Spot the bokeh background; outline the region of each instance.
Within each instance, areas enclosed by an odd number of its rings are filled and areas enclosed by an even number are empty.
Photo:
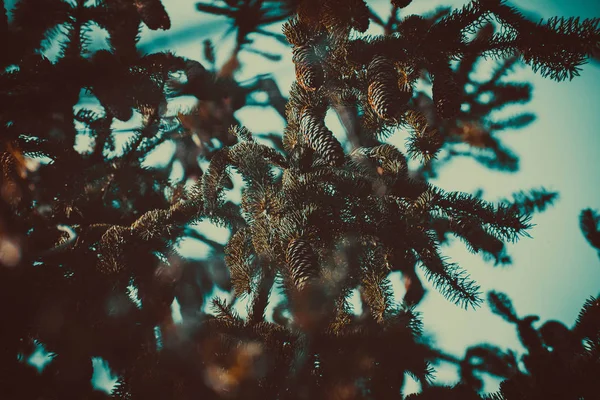
[[[482,189],[484,199],[495,201],[520,190],[542,187],[560,192],[559,202],[545,212],[534,216],[530,239],[524,238],[508,248],[514,264],[507,267],[497,267],[468,252],[457,239],[444,253],[467,269],[485,293],[491,290],[503,291],[511,297],[519,316],[538,314],[542,321],[556,319],[571,327],[584,301],[600,292],[600,261],[596,251],[587,244],[579,229],[578,215],[584,207],[600,209],[600,63],[593,62],[584,66],[580,76],[572,81],[557,83],[540,77],[524,66],[516,69],[510,78],[533,83],[533,100],[518,108],[537,114],[536,121],[524,129],[503,132],[502,141],[521,157],[519,172],[509,173],[488,170],[471,159],[457,158],[441,169],[433,183],[447,190],[471,192]],[[464,310],[447,301],[434,290],[430,290],[418,307],[426,330],[438,348],[461,358],[468,346],[488,341],[504,349],[522,350],[514,327],[491,313],[486,304],[476,310]],[[223,64],[231,54],[234,44],[234,35],[224,35],[229,27],[228,19],[197,12],[194,0],[162,0],[173,22],[170,31],[153,31],[143,28],[139,47],[145,52],[172,51],[179,55],[203,62],[202,53],[203,41],[211,38],[216,48],[217,66]],[[239,82],[261,74],[272,74],[285,96],[295,78],[290,49],[274,39],[255,35],[253,48],[281,55],[282,59],[276,62],[246,51],[240,54],[241,68],[235,76]],[[596,0],[528,0],[511,3],[536,19],[559,16],[600,17],[600,3]],[[244,107],[234,116],[254,133],[282,133],[284,121],[272,108]],[[420,14],[441,6],[459,7],[469,2],[464,0],[414,0],[400,15]],[[97,358],[94,362],[94,383],[108,392],[115,380],[103,361]],[[201,258],[207,255],[208,247],[199,241],[190,240],[182,243],[181,250],[184,255]],[[438,383],[453,384],[458,378],[456,367],[448,362],[437,366]],[[223,243],[227,240],[228,232],[203,222],[198,228],[207,236]],[[148,163],[166,162],[174,148],[167,144],[158,149]],[[380,16],[387,16],[390,8],[388,0],[366,0]],[[340,139],[344,139],[342,127],[334,114],[325,119],[329,127]],[[169,107],[172,112],[193,106],[194,98],[184,98]],[[48,357],[41,348],[29,362],[42,368]],[[387,140],[403,149],[405,136],[399,131]],[[476,75],[485,76],[494,61],[480,62]],[[485,391],[497,390],[498,381],[485,377]],[[394,287],[400,299],[404,289],[398,276],[393,276]],[[103,33],[98,30],[94,43],[98,47],[105,47]],[[123,140],[127,139],[127,128],[135,126],[136,120],[115,128],[123,130]],[[418,390],[418,385],[407,381],[406,393]],[[281,23],[267,27],[274,32],[281,32]],[[226,293],[216,291],[211,295],[227,297]],[[242,313],[245,305],[241,303],[236,306]],[[374,26],[369,33],[381,33]],[[15,0],[5,3],[9,10]],[[53,47],[49,46],[48,55],[52,57]],[[177,314],[177,303],[172,309]]]

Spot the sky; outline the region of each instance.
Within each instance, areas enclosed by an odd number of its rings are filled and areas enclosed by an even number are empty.
[[[496,267],[483,261],[480,256],[468,253],[458,240],[444,252],[467,270],[485,292],[498,289],[510,296],[519,316],[538,314],[542,321],[556,319],[571,327],[584,301],[600,292],[600,260],[595,250],[588,245],[579,229],[578,217],[581,210],[588,207],[600,209],[600,191],[598,177],[600,169],[600,115],[597,111],[600,104],[600,65],[592,63],[584,66],[581,76],[573,80],[559,83],[535,75],[528,67],[519,68],[511,78],[531,82],[534,88],[532,101],[520,108],[537,114],[537,120],[526,128],[502,133],[502,141],[521,157],[520,170],[515,173],[503,173],[489,170],[468,159],[455,160],[441,170],[440,175],[433,183],[447,190],[471,192],[482,188],[486,200],[495,201],[520,190],[542,187],[560,192],[559,202],[544,213],[535,215],[532,221],[536,225],[530,232],[532,239],[525,238],[507,248],[514,261],[509,267]],[[438,347],[461,358],[468,346],[486,342],[508,349],[521,349],[514,327],[491,313],[485,304],[477,310],[462,310],[431,289],[416,310],[421,313],[426,331],[432,335]],[[221,65],[228,57],[233,42],[229,39],[220,40],[228,26],[224,19],[197,12],[194,0],[163,0],[172,22],[172,30],[153,32],[144,27],[139,48],[149,52],[171,50],[182,56],[202,61],[202,43],[205,38],[213,39],[217,48],[217,65]],[[253,47],[282,55],[282,62],[271,62],[245,51],[240,56],[243,68],[235,78],[242,80],[264,73],[272,73],[285,94],[294,78],[290,49],[270,38],[258,37]],[[600,17],[600,2],[592,0],[525,0],[517,2],[520,8],[544,18],[558,16]],[[247,107],[235,113],[238,119],[254,133],[282,132],[285,123],[274,110]],[[466,1],[414,0],[402,15],[418,14],[441,5],[462,6]],[[438,372],[439,382],[452,383],[456,380],[456,370],[447,365],[441,365]],[[199,242],[187,242],[182,245],[183,252],[193,256],[201,256],[206,250]],[[204,234],[225,241],[224,232],[204,223],[200,227]],[[382,15],[386,15],[389,5],[388,0],[366,2]],[[341,136],[341,127],[333,115],[325,121],[334,133]],[[496,390],[498,381],[486,379],[486,391]],[[397,134],[388,140],[392,143],[402,143],[404,139]],[[170,151],[167,145],[157,157],[157,161]],[[102,374],[101,361],[96,360],[94,365]],[[394,282],[401,295],[399,280],[396,276]],[[100,380],[110,382],[107,374]],[[97,41],[104,40],[100,32]],[[271,30],[280,31],[275,25]]]

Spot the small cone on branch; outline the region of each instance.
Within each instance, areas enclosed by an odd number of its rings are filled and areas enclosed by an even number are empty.
[[[324,80],[324,73],[317,56],[313,48],[307,45],[304,45],[293,48],[293,59],[295,66],[296,78],[301,87],[308,91],[312,91],[318,89],[322,84]]]
[[[283,24],[282,29],[284,35],[289,43],[293,46],[301,46],[305,45],[311,41],[315,33],[314,31],[314,27],[307,24],[303,22],[298,18],[292,18]]]
[[[384,57],[380,56],[376,56],[369,65],[367,71],[369,84],[368,89],[368,100],[371,107],[380,118],[387,120],[392,119],[398,115],[401,109],[410,98],[408,97],[399,90],[397,72],[393,63]]]
[[[290,273],[296,287],[300,291],[302,291],[310,281],[318,277],[319,273],[319,267],[317,258],[312,249],[311,245],[305,239],[294,239],[288,244],[286,255],[287,262],[290,269]]]
[[[332,132],[325,126],[322,120],[318,118],[308,111],[305,110],[301,115],[300,120],[300,133],[307,142],[309,146],[329,164],[335,166],[343,165],[344,159],[344,153],[341,145],[338,140],[334,137]]]

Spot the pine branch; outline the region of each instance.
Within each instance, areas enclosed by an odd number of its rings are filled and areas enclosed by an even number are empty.
[[[254,279],[255,275],[258,271],[253,252],[249,229],[243,228],[233,234],[231,238],[228,242],[225,248],[225,261],[230,273],[234,292],[237,297],[250,293],[253,287],[252,283]]]
[[[600,252],[600,215],[594,210],[588,208],[583,210],[580,215],[580,228],[584,236],[590,245],[595,248]]]
[[[512,304],[511,300],[504,293],[496,292],[488,292],[488,301],[492,312],[500,316],[508,322],[517,323],[518,318]]]
[[[514,8],[501,3],[497,4],[489,3],[489,10],[503,23],[515,29],[513,47],[519,51],[525,62],[531,65],[535,71],[540,71],[541,75],[559,81],[570,79],[579,75],[580,67],[600,44],[600,19],[596,18],[581,20],[577,18],[552,18],[546,22],[542,21],[537,24],[528,20]],[[559,51],[569,47],[569,52]]]
[[[596,344],[600,343],[600,301],[596,298],[590,297],[585,303],[578,316],[574,327],[573,332],[579,340],[588,339]]]

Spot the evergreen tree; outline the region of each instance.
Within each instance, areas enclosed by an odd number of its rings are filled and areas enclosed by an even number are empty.
[[[469,249],[497,263],[511,262],[503,244],[528,234],[530,212],[544,210],[557,196],[542,189],[519,193],[495,205],[471,194],[441,190],[427,181],[453,156],[472,156],[487,167],[515,171],[519,160],[494,134],[500,130],[525,126],[534,119],[527,113],[496,121],[492,113],[507,104],[529,101],[531,85],[502,79],[519,59],[552,80],[572,79],[600,44],[599,19],[554,18],[534,24],[502,0],[475,0],[459,10],[442,9],[425,16],[399,16],[410,1],[391,1],[392,11],[386,22],[362,0],[224,0],[217,4],[197,3],[198,11],[229,17],[237,44],[227,62],[218,69],[211,41],[204,43],[206,64],[168,52],[143,54],[137,46],[141,24],[153,30],[170,28],[170,19],[160,0],[21,0],[0,21],[0,99],[1,159],[0,211],[0,306],[6,321],[1,331],[0,378],[4,399],[244,399],[400,399],[405,373],[414,376],[425,390],[416,398],[479,398],[472,385],[430,389],[432,349],[421,336],[422,329],[414,308],[425,292],[415,270],[420,267],[434,288],[461,307],[477,307],[482,301],[479,288],[464,269],[444,257],[440,248],[450,233],[462,239]],[[272,36],[290,43],[296,77],[286,100],[272,78],[260,75],[250,83],[234,80],[242,50],[274,60],[279,56],[252,48],[255,34]],[[233,112],[253,102],[255,92],[263,92],[285,121],[285,131],[268,146],[236,121]],[[104,358],[120,380],[109,396],[91,386],[93,356]],[[212,260],[192,260],[178,253],[178,244],[187,237],[203,241],[212,247]],[[204,219],[229,229],[232,234],[223,247],[193,227]],[[469,76],[480,56],[502,60],[488,81],[475,82]],[[334,109],[342,121],[349,141],[346,148],[324,123],[326,111]],[[40,374],[24,362],[40,345],[55,356]],[[150,167],[147,158],[167,141],[177,147],[167,165]],[[191,94],[199,100],[192,111],[169,115],[169,100]],[[592,300],[580,317],[580,339],[589,338],[597,314]],[[597,248],[597,215],[588,210],[581,215],[585,237]],[[393,270],[401,272],[408,292],[400,305],[395,298],[388,277]],[[214,286],[233,292],[234,301],[213,300],[213,314],[201,311]],[[506,298],[496,294],[491,303],[509,320],[522,325]],[[108,32],[107,49],[89,51],[92,26]],[[408,130],[406,154],[384,140],[399,128]],[[243,178],[240,203],[227,200],[233,170]],[[125,145],[118,144],[117,121],[138,121]],[[175,298],[182,307],[183,324],[174,324],[170,307]],[[103,111],[79,107],[82,96],[93,95]],[[362,314],[355,313],[348,298],[358,288],[363,306]],[[283,295],[269,319],[265,310],[275,289]],[[236,299],[249,299],[248,315],[238,315],[233,308]],[[264,25],[284,20],[283,36],[266,30]],[[364,35],[372,21],[384,28],[383,36]],[[587,358],[597,366],[597,350],[579,346]],[[176,162],[184,169],[181,179],[170,179]],[[502,391],[521,388],[510,376]],[[49,46],[60,44],[52,62],[46,56]],[[88,150],[75,149],[84,137],[92,143]],[[422,162],[417,169],[409,168],[409,157]],[[531,355],[530,372],[541,362]],[[417,83],[431,84],[431,91],[418,89]]]

